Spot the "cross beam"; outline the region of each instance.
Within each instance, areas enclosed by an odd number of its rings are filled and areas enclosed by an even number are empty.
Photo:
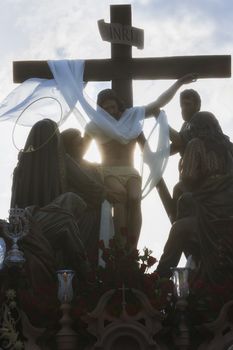
[[[126,77],[130,79],[143,80],[172,79],[176,79],[189,72],[196,72],[199,74],[199,78],[226,78],[231,76],[231,68],[230,70],[231,59],[231,55],[215,55],[203,56],[182,56],[170,57],[148,58],[116,59],[89,59],[85,60],[85,64],[84,81],[109,81],[117,79],[120,80]],[[20,83],[30,78],[37,77],[48,79],[52,79],[53,77],[48,65],[46,61],[15,61],[13,64],[13,75],[15,83]]]
[[[132,58],[132,47],[123,43],[111,43],[111,59],[85,60],[84,81],[112,81],[112,87],[120,98],[124,100],[127,107],[131,107],[133,103],[133,98],[132,79],[148,80],[167,79],[176,79],[188,73],[197,73],[200,78],[226,78],[231,76],[231,55],[201,56],[189,56],[149,58]],[[53,78],[52,74],[46,61],[19,61],[13,63],[13,76],[14,82],[19,83],[29,78],[35,77],[48,79]],[[115,24],[129,27],[131,26],[131,5],[110,5],[110,12],[111,24]],[[171,216],[171,198],[163,180],[162,179],[157,188],[166,210],[169,216]]]
[[[125,102],[128,107],[132,106],[133,101],[132,84],[133,79],[149,80],[166,79],[176,79],[188,73],[193,72],[198,73],[199,78],[226,78],[231,76],[231,55],[201,56],[190,56],[146,58],[132,58],[132,48],[130,45],[116,44],[111,44],[111,59],[85,60],[84,81],[112,81],[112,87]],[[15,83],[20,83],[27,79],[35,77],[48,79],[53,78],[52,74],[46,61],[17,61],[13,63],[13,78]],[[111,23],[117,23],[123,25],[131,26],[131,5],[110,5],[110,11]]]

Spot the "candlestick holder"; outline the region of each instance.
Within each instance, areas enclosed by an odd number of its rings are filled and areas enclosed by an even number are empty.
[[[58,289],[58,298],[61,303],[60,307],[62,314],[62,316],[59,322],[62,327],[56,335],[57,346],[58,350],[77,350],[77,339],[78,337],[76,332],[71,328],[72,324],[72,320],[70,316],[71,304],[70,304],[73,298],[72,280],[75,274],[73,270],[64,270],[66,269],[57,271],[57,275],[59,284]]]
[[[6,245],[4,240],[1,236],[0,239],[0,271],[3,267],[3,264],[5,259],[6,251]]]
[[[174,336],[174,341],[177,349],[182,350],[188,350],[190,346],[190,337],[187,316],[187,307],[188,305],[187,298],[189,294],[189,288],[188,277],[190,268],[184,267],[177,267],[171,269],[173,272],[172,279],[174,283],[174,293],[177,299],[175,304],[177,319],[178,332]]]
[[[11,239],[13,243],[11,249],[7,253],[4,262],[8,267],[14,266],[18,266],[20,267],[24,264],[25,260],[23,253],[18,246],[18,241],[28,234],[29,230],[29,221],[26,215],[26,210],[22,209],[16,207],[9,210],[9,217],[8,222],[3,220],[3,231],[6,236]]]

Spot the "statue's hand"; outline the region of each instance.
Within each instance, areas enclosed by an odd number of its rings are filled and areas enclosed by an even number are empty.
[[[198,76],[198,74],[196,73],[190,73],[185,75],[179,79],[178,80],[181,85],[184,84],[189,84],[187,83],[195,82],[197,80]]]

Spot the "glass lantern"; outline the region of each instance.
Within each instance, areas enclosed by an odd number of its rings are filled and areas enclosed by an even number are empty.
[[[186,267],[174,267],[176,268],[171,268],[171,269],[173,273],[172,278],[174,285],[174,292],[177,298],[186,298],[189,294],[189,285],[188,281],[189,271],[190,269]]]
[[[6,246],[5,241],[1,236],[0,239],[0,271],[3,267],[3,265],[5,257],[6,251]]]
[[[62,304],[71,302],[73,298],[73,292],[72,281],[75,274],[76,273],[72,270],[68,270],[64,269],[63,270],[59,270],[56,272],[57,274],[59,286],[58,287],[58,298],[59,300]]]

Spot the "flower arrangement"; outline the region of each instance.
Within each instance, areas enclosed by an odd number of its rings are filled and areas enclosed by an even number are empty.
[[[109,307],[109,313],[115,316],[120,315],[121,293],[120,291],[123,285],[127,290],[127,311],[131,314],[136,313],[140,308],[140,306],[130,289],[138,289],[144,293],[148,298],[152,306],[156,309],[161,311],[167,308],[169,301],[169,296],[173,290],[173,284],[171,280],[165,278],[161,278],[156,271],[150,272],[157,259],[151,255],[152,251],[145,247],[141,255],[138,249],[129,250],[127,246],[122,243],[122,240],[114,238],[109,241],[108,247],[106,247],[103,241],[99,241],[99,247],[102,251],[102,256],[105,266],[99,266],[94,274],[94,287],[79,294],[76,299],[76,307],[74,307],[74,315],[78,317],[93,309],[102,295],[110,289],[115,289],[116,291],[111,301],[111,307]]]
[[[224,304],[233,299],[233,279],[224,279],[218,284],[209,282],[204,279],[198,278],[190,281],[190,293],[188,301],[189,303],[189,312],[191,319],[192,324],[200,324],[210,322],[215,320],[218,316],[220,311]],[[232,309],[231,318],[232,323],[233,321],[233,311]]]
[[[125,287],[126,306],[126,310],[129,315],[135,315],[140,311],[142,306],[132,291],[132,289],[138,289],[146,295],[153,307],[167,317],[164,318],[165,325],[171,326],[174,321],[175,299],[173,295],[173,284],[171,280],[165,278],[161,278],[157,272],[153,271],[153,267],[157,260],[152,254],[150,249],[144,248],[142,252],[136,249],[130,249],[117,238],[110,240],[107,247],[102,240],[98,244],[102,252],[102,256],[105,266],[98,266],[93,272],[92,279],[91,277],[86,285],[76,281],[75,296],[72,302],[72,308],[71,315],[74,321],[74,327],[82,339],[89,339],[89,335],[81,318],[94,309],[102,295],[110,289],[114,289],[115,293],[112,296],[108,306],[108,313],[112,316],[117,318],[121,315],[122,309],[122,288]],[[212,321],[216,319],[222,307],[227,301],[232,300],[233,290],[233,280],[224,281],[217,285],[211,284],[202,279],[194,278],[190,275],[190,294],[188,298],[188,312],[190,324],[195,325]],[[57,297],[57,283],[41,286],[35,290],[25,287],[18,288],[17,297],[20,306],[28,316],[32,324],[38,327],[44,327],[55,332],[59,325],[58,322],[61,316],[59,310],[59,303]],[[11,317],[7,321],[10,326],[11,331],[4,332],[11,342],[13,338],[19,350],[22,345],[16,329],[14,325],[14,315],[16,311],[15,295],[9,292],[6,296],[7,301],[4,305],[10,313]]]
[[[173,285],[171,281],[167,279],[161,279],[156,271],[149,272],[153,266],[158,260],[150,254],[153,252],[147,248],[144,248],[142,254],[136,249],[129,251],[126,246],[122,246],[120,241],[116,239],[112,239],[109,243],[109,247],[105,247],[102,241],[100,243],[100,247],[103,252],[103,258],[105,262],[105,267],[99,267],[98,272],[98,278],[104,282],[108,289],[113,288],[119,288],[124,284],[129,288],[135,288],[140,290],[146,294],[151,301],[154,301],[154,303],[158,309],[163,309],[166,303],[167,294],[172,292]]]
[[[120,313],[119,304],[119,300],[121,293],[117,291],[124,285],[127,290],[127,312],[134,314],[139,310],[141,306],[134,296],[130,289],[134,288],[138,289],[146,294],[151,304],[155,309],[160,310],[166,309],[168,302],[168,296],[172,291],[173,286],[171,280],[160,278],[156,271],[151,271],[157,260],[152,255],[152,251],[145,247],[141,254],[138,249],[130,250],[118,239],[111,239],[107,248],[102,240],[99,243],[99,247],[102,251],[102,257],[105,263],[105,267],[97,266],[87,284],[79,282],[78,277],[74,281],[75,296],[72,302],[72,317],[77,324],[81,316],[94,309],[102,295],[110,289],[115,289],[116,293],[113,297],[109,312],[116,316]],[[55,282],[48,285],[41,285],[33,289],[30,285],[30,281],[23,281],[20,285],[17,292],[20,307],[28,316],[31,322],[35,326],[50,329],[58,328],[60,319],[59,302],[57,298],[57,290],[58,284]],[[23,279],[28,277],[23,273]]]

